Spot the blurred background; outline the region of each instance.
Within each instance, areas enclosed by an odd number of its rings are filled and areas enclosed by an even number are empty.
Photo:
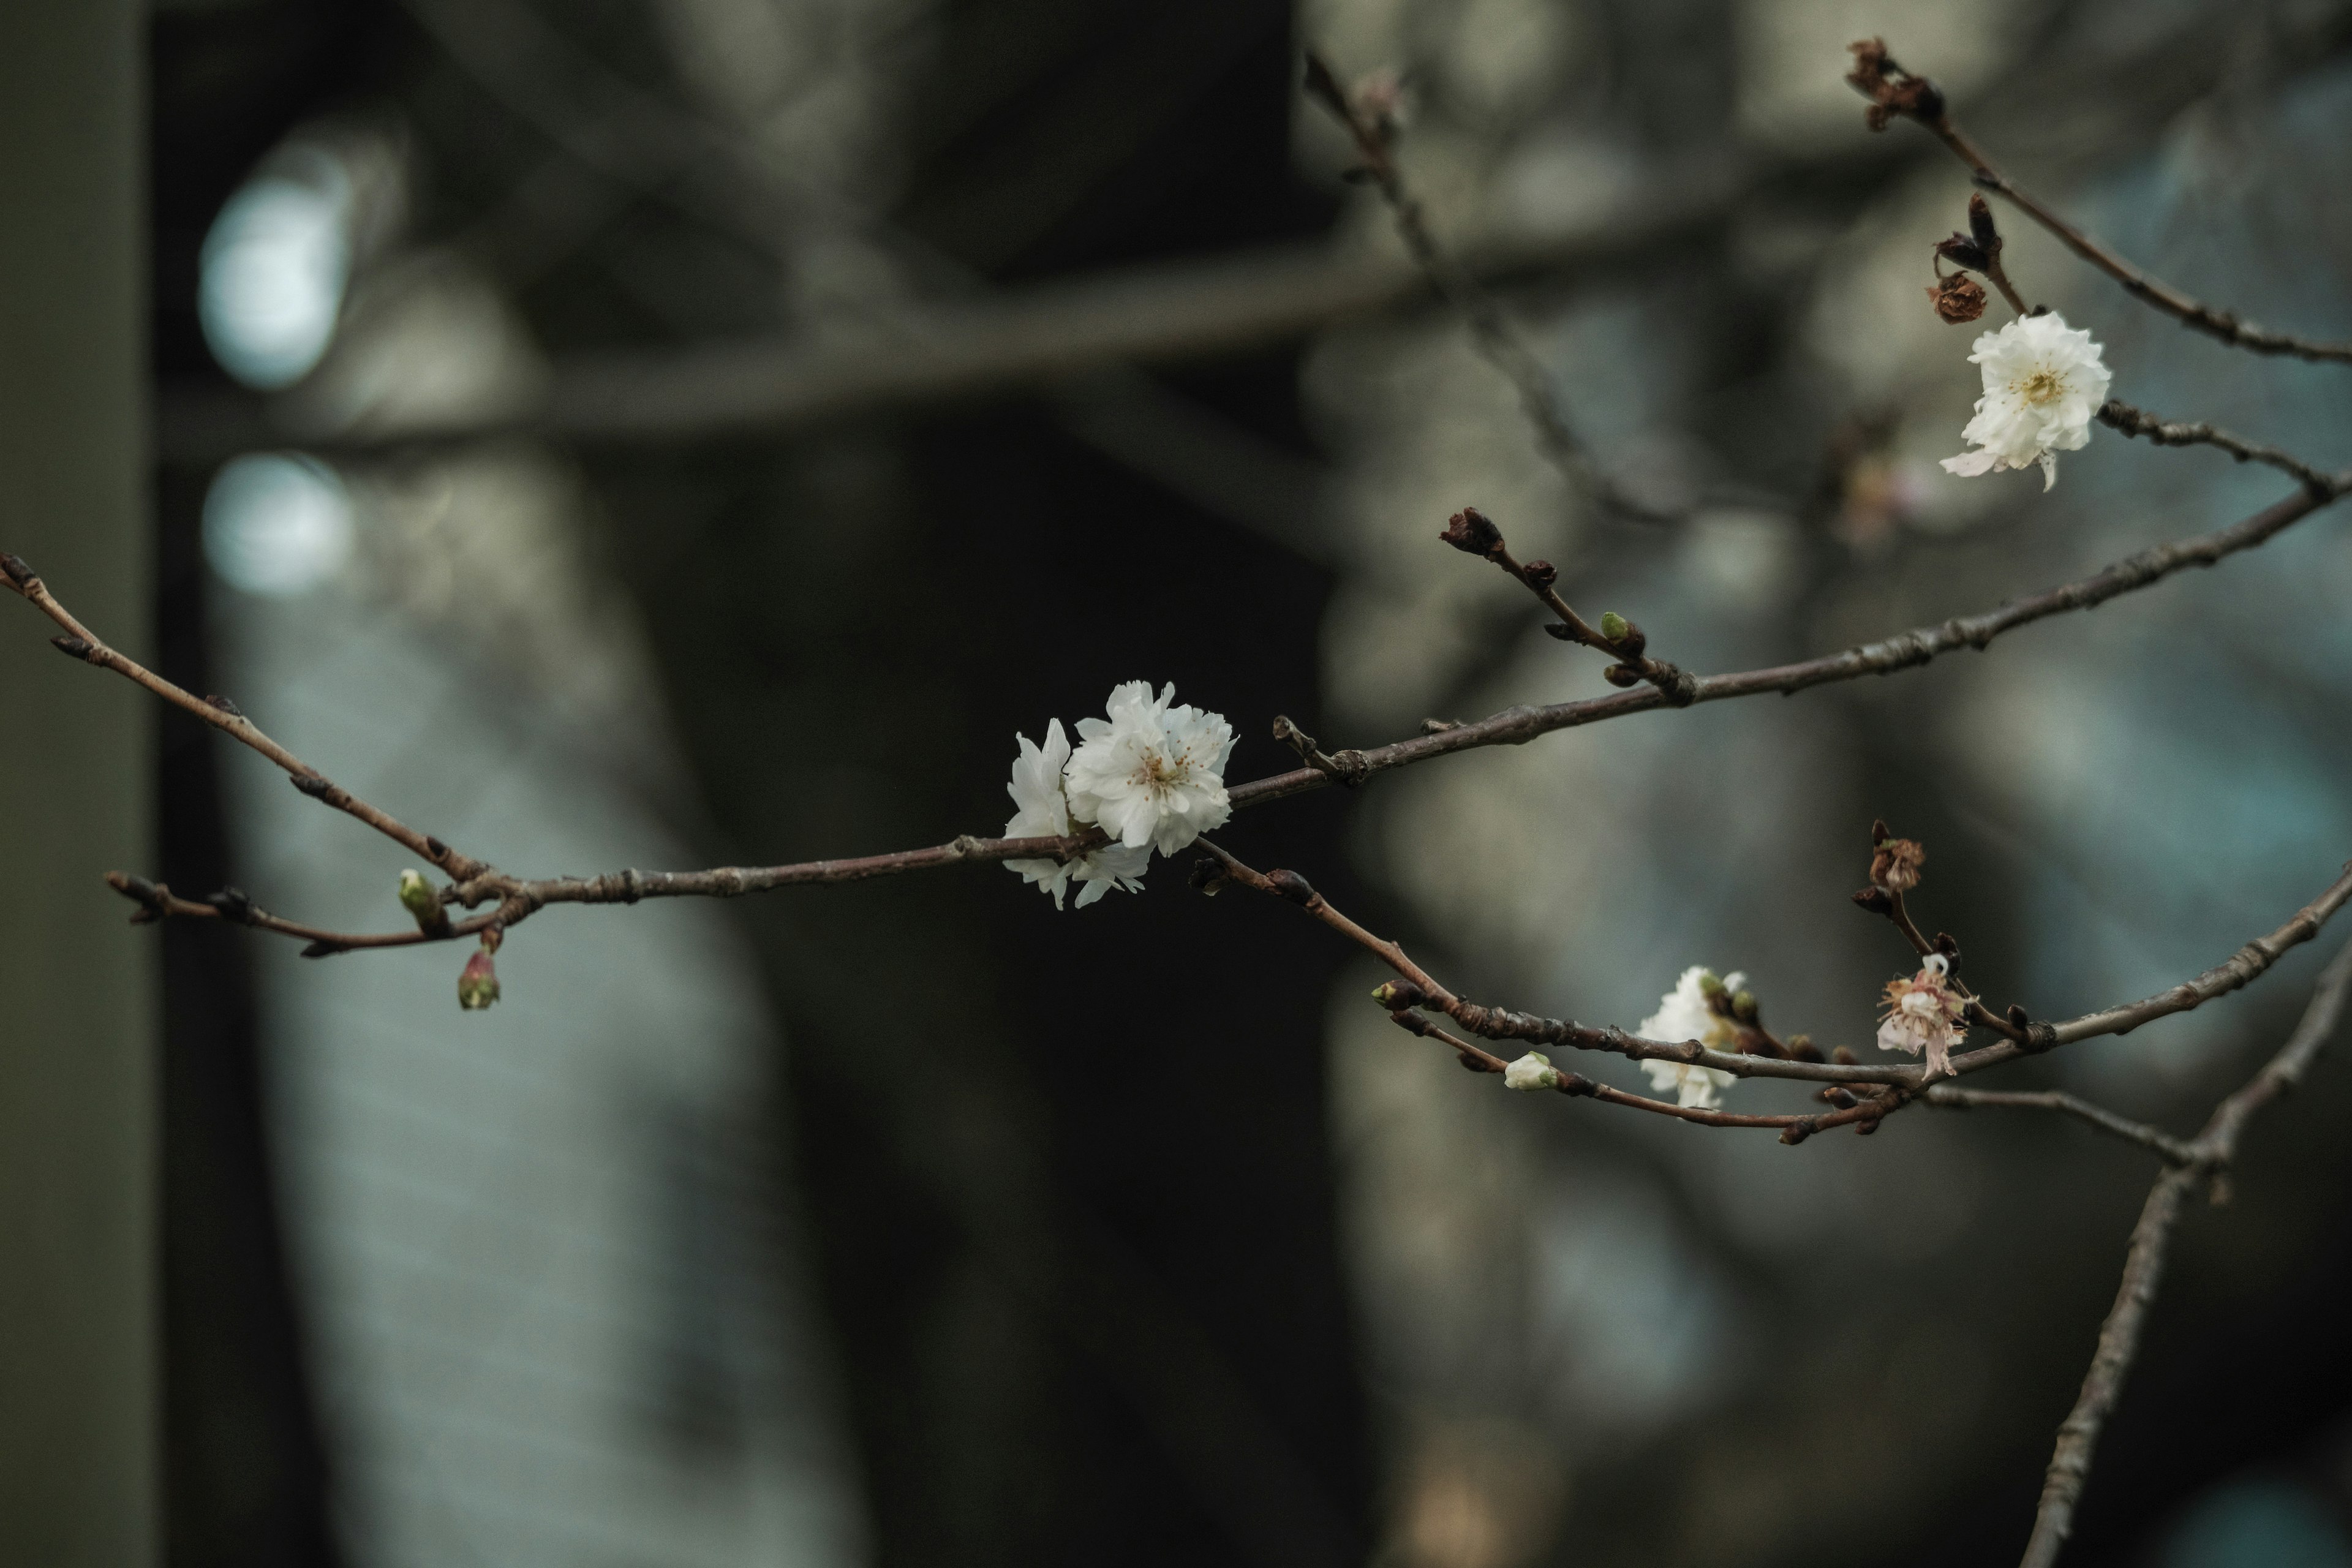
[[[2045,496],[2032,475],[1948,478],[1979,376],[1924,298],[1930,242],[1965,222],[1966,174],[1916,126],[1866,132],[1843,46],[1882,33],[2013,174],[2158,275],[2285,331],[2352,337],[2352,6],[2326,0],[152,0],[149,9],[28,0],[11,244],[47,221],[26,168],[118,132],[119,224],[60,248],[47,288],[144,287],[146,486],[113,544],[36,557],[70,605],[400,816],[522,875],[867,854],[998,827],[1015,742],[1143,677],[1234,720],[1235,780],[1282,769],[1276,711],[1339,746],[1608,689],[1509,581],[1436,543],[1446,513],[1476,504],[1583,609],[1634,616],[1661,656],[1702,671],[1793,659],[1995,603],[2266,505],[2277,476],[2099,434]],[[1335,1564],[1442,1568],[1987,1563],[2021,1547],[2054,1426],[2073,1401],[2153,1163],[2070,1122],[1935,1111],[1804,1145],[1492,1091],[1368,1005],[1369,964],[1273,901],[1200,899],[1161,861],[1139,894],[1064,913],[994,867],[709,904],[548,912],[505,947],[501,1006],[460,1016],[449,949],[301,962],[289,944],[195,925],[124,938],[96,873],[117,862],[327,925],[395,926],[396,849],[294,794],[263,760],[39,655],[55,716],[153,760],[97,842],[64,835],[89,784],[40,795],[38,888],[105,922],[113,1038],[160,1046],[111,1090],[125,1237],[162,1236],[152,1289],[156,1404],[161,1557],[174,1565]],[[2352,541],[2326,515],[2248,557],[1896,679],[1635,719],[1246,813],[1221,838],[1254,864],[1291,866],[1475,997],[1632,1026],[1692,963],[1746,972],[1773,1025],[1863,1047],[1902,946],[1851,907],[1874,816],[1929,846],[1921,921],[1960,937],[1977,985],[2045,1017],[2143,994],[2211,964],[2317,893],[2352,846]],[[2177,1568],[2352,1566],[2350,1062],[2258,1126],[2230,1209],[2189,1217],[2146,1352],[2095,1470],[2069,1563]],[[1544,460],[1508,386],[1413,272],[1342,137],[1297,90],[1304,47],[1408,84],[1402,163],[1442,237],[1497,293],[1612,479],[1687,518],[1640,526],[1601,516]],[[2177,328],[2006,216],[2011,275],[2104,342],[2120,398],[2352,463],[2352,375],[2237,353]],[[2292,1026],[2326,940],[2243,996],[2011,1071],[2189,1131]],[[102,10],[117,97],[99,102],[41,51]],[[30,995],[50,950],[11,933],[9,986]],[[10,393],[23,432],[65,399],[48,382]],[[1799,1109],[1794,1089],[1755,1082],[1735,1109]]]

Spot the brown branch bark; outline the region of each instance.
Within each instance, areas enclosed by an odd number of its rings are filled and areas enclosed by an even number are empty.
[[[2045,1110],[2074,1118],[2101,1131],[2154,1151],[2172,1165],[2193,1164],[2198,1155],[2190,1143],[2147,1124],[2134,1121],[2086,1100],[2060,1091],[1993,1091],[1965,1089],[1940,1083],[1927,1089],[1924,1097],[1928,1105],[1950,1109],[2007,1108]]]
[[[2242,320],[2234,311],[2210,306],[2151,275],[2095,239],[2005,174],[1958,124],[1942,95],[1927,79],[1902,70],[1881,46],[1876,60],[1895,92],[1876,97],[1882,110],[1917,121],[1969,169],[1978,186],[2001,195],[2088,263],[2117,282],[2135,298],[2226,343],[2258,353],[2291,356],[2315,362],[2352,363],[2352,342],[2325,342],[2272,331]],[[1860,70],[1849,80],[1867,94],[1872,93]]]
[[[2207,423],[2172,422],[2118,400],[2110,400],[2098,411],[2099,421],[2128,437],[2144,437],[2159,446],[2209,445],[2229,454],[2239,462],[2257,461],[2289,474],[2315,493],[2327,495],[2337,483],[2336,479],[2280,448],[2247,441]]]
[[[2146,1319],[2162,1278],[2171,1238],[2184,1202],[2200,1180],[2215,1180],[2235,1159],[2242,1132],[2254,1113],[2299,1083],[2340,1023],[2352,983],[2352,945],[2348,945],[2322,973],[2306,1010],[2286,1043],[2246,1085],[2220,1103],[2190,1149],[2195,1158],[2163,1173],[2152,1188],[2130,1238],[2123,1276],[2114,1305],[2103,1325],[2077,1403],[2060,1426],[2021,1568],[2053,1568],[2071,1531],[2075,1509],[2104,1427],[2137,1356]]]
[[[1012,839],[966,835],[942,845],[878,855],[761,868],[725,867],[687,872],[620,871],[590,878],[517,879],[466,855],[340,789],[225,702],[196,698],[102,644],[58,603],[28,565],[0,554],[0,583],[32,601],[68,633],[59,643],[72,656],[113,670],[269,757],[304,790],[423,856],[454,879],[444,899],[473,908],[496,900],[505,912],[497,923],[509,926],[550,903],[625,904],[657,897],[729,897],[796,885],[845,881],[956,865],[1079,855],[1106,841],[1092,826],[1066,837]],[[1692,703],[1780,693],[1916,668],[1961,647],[1981,650],[2005,633],[2054,616],[2091,608],[2193,566],[2206,566],[2268,541],[2352,489],[2352,473],[2330,477],[2326,495],[2306,489],[2226,528],[2137,552],[2096,573],[1975,616],[1958,617],[1815,659],[1689,680]],[[1236,811],[1460,752],[1535,740],[1538,736],[1680,703],[1653,684],[1597,698],[1537,707],[1524,706],[1377,748],[1342,752],[1344,765],[1332,771],[1311,765],[1234,785],[1229,798]],[[428,938],[404,933],[310,936],[314,952],[406,944]]]

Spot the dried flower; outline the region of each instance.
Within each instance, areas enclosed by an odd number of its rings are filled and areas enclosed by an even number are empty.
[[[1115,688],[1107,704],[1109,719],[1085,719],[1076,724],[1082,742],[1069,759],[1066,775],[1070,815],[1075,821],[1098,824],[1129,849],[1155,848],[1171,856],[1227,820],[1232,811],[1222,774],[1234,742],[1234,731],[1223,716],[1191,705],[1172,705],[1172,682],[1154,700],[1148,683],[1138,680]]]
[[[1870,38],[1849,45],[1855,65],[1845,79],[1873,102],[1865,113],[1866,125],[1874,132],[1883,131],[1894,114],[1906,114],[1929,121],[1940,120],[1945,107],[1940,92],[1927,79],[1911,75],[1893,60],[1882,38]]]
[[[1637,1031],[1643,1038],[1672,1042],[1692,1040],[1715,1050],[1736,1050],[1738,1026],[1728,1012],[1731,995],[1740,990],[1746,977],[1740,972],[1720,978],[1700,965],[1685,970],[1675,989],[1663,997],[1658,1011],[1642,1022]],[[1679,1106],[1710,1110],[1719,1103],[1720,1093],[1736,1080],[1731,1072],[1699,1065],[1647,1058],[1641,1064],[1656,1091],[1676,1089]]]
[[[1968,1033],[1962,1021],[1967,1003],[1948,982],[1948,963],[1940,954],[1927,954],[1920,970],[1908,980],[1897,979],[1887,983],[1885,997],[1885,1013],[1876,1037],[1880,1048],[1917,1055],[1924,1049],[1927,1079],[1953,1076],[1948,1053]]]
[[[2105,401],[2112,374],[2102,363],[2103,349],[2086,331],[2069,328],[2061,315],[2053,313],[2021,318],[1977,339],[1970,360],[1982,367],[1983,394],[1962,436],[1979,448],[1942,461],[1944,469],[1966,477],[2040,464],[2047,490],[2054,482],[2057,453],[2083,448],[2089,441],[2089,426]]]
[[[1875,844],[1869,872],[1871,883],[1892,892],[1905,892],[1917,885],[1925,858],[1924,847],[1916,841],[1889,837]]]
[[[1939,275],[1937,282],[1927,288],[1927,292],[1937,317],[1948,324],[1964,324],[1980,319],[1987,306],[1987,295],[1982,287],[1964,274]]]
[[[1017,734],[1019,750],[1007,789],[1018,809],[1004,828],[1007,837],[1063,837],[1074,830],[1064,775],[1073,751],[1058,719],[1049,721],[1044,748]],[[1007,860],[1006,867],[1053,896],[1059,910],[1071,879],[1082,883],[1076,906],[1083,909],[1115,887],[1129,891],[1140,890],[1140,877],[1149,863],[1150,851],[1113,843],[1066,862],[1045,858]]]
[[[1533,1091],[1555,1089],[1559,1081],[1559,1074],[1542,1053],[1529,1052],[1507,1065],[1504,1075],[1507,1087],[1516,1090]]]
[[[1504,548],[1504,542],[1496,526],[1475,508],[1466,508],[1462,511],[1452,515],[1439,536],[1442,542],[1465,552],[1490,558]]]

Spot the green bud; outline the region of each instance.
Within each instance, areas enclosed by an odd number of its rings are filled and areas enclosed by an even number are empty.
[[[412,868],[400,872],[398,882],[398,897],[401,903],[411,913],[425,934],[436,936],[445,935],[448,931],[449,918],[438,894],[421,873]]]
[[[1702,994],[1711,997],[1721,995],[1726,988],[1723,981],[1711,971],[1703,971],[1700,976],[1699,984]]]
[[[1600,629],[1604,637],[1613,642],[1623,639],[1629,629],[1629,625],[1623,616],[1613,611],[1604,613],[1601,619]]]
[[[1753,1025],[1758,1021],[1759,1006],[1756,998],[1751,991],[1744,989],[1733,994],[1730,1005],[1733,1016],[1743,1023]]]

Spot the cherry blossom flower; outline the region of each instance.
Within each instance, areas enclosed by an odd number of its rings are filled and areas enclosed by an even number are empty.
[[[1507,1088],[1517,1090],[1531,1091],[1549,1089],[1557,1087],[1560,1076],[1542,1053],[1529,1052],[1509,1064],[1505,1070],[1505,1081]]]
[[[1967,1003],[1948,983],[1948,961],[1931,952],[1915,976],[1887,983],[1885,998],[1885,1015],[1876,1037],[1880,1048],[1918,1055],[1924,1048],[1927,1079],[1952,1076],[1949,1051],[1965,1037],[1967,1030],[1962,1021]]]
[[[1004,828],[1007,837],[1059,837],[1073,832],[1073,819],[1064,777],[1073,750],[1058,719],[1049,721],[1042,749],[1024,736],[1015,735],[1020,748],[1007,789],[1018,809]],[[1052,896],[1059,909],[1072,879],[1081,883],[1076,907],[1083,909],[1115,887],[1129,891],[1140,890],[1140,877],[1149,862],[1150,850],[1112,844],[1066,862],[1043,858],[1007,860],[1005,866]]]
[[[1744,985],[1745,973],[1736,972],[1720,979],[1701,965],[1685,969],[1674,990],[1663,997],[1659,1010],[1641,1024],[1636,1033],[1647,1039],[1672,1042],[1693,1040],[1716,1050],[1737,1050],[1738,1025],[1727,1014],[1715,1010],[1714,998],[1727,998]],[[1737,1080],[1731,1072],[1697,1065],[1647,1058],[1641,1064],[1656,1091],[1676,1089],[1680,1107],[1713,1110],[1719,1102],[1720,1093]]]
[[[1230,817],[1231,809],[1222,773],[1234,741],[1233,731],[1223,716],[1189,705],[1172,705],[1172,682],[1154,700],[1147,681],[1126,682],[1113,690],[1107,704],[1108,719],[1082,719],[1076,726],[1082,742],[1070,759],[1066,773],[1069,806],[1075,821],[1098,824],[1120,844],[1130,849],[1155,847],[1163,855],[1173,855]]]
[[[2105,401],[2112,374],[2102,363],[2102,347],[2085,331],[2069,328],[2061,315],[2050,313],[2019,318],[1977,339],[1970,360],[1982,367],[1983,394],[1962,436],[1979,449],[1942,460],[1942,467],[1956,475],[1971,476],[2039,464],[2043,473],[2046,491],[2054,482],[2057,452],[2080,449],[2089,442],[2089,425]]]

